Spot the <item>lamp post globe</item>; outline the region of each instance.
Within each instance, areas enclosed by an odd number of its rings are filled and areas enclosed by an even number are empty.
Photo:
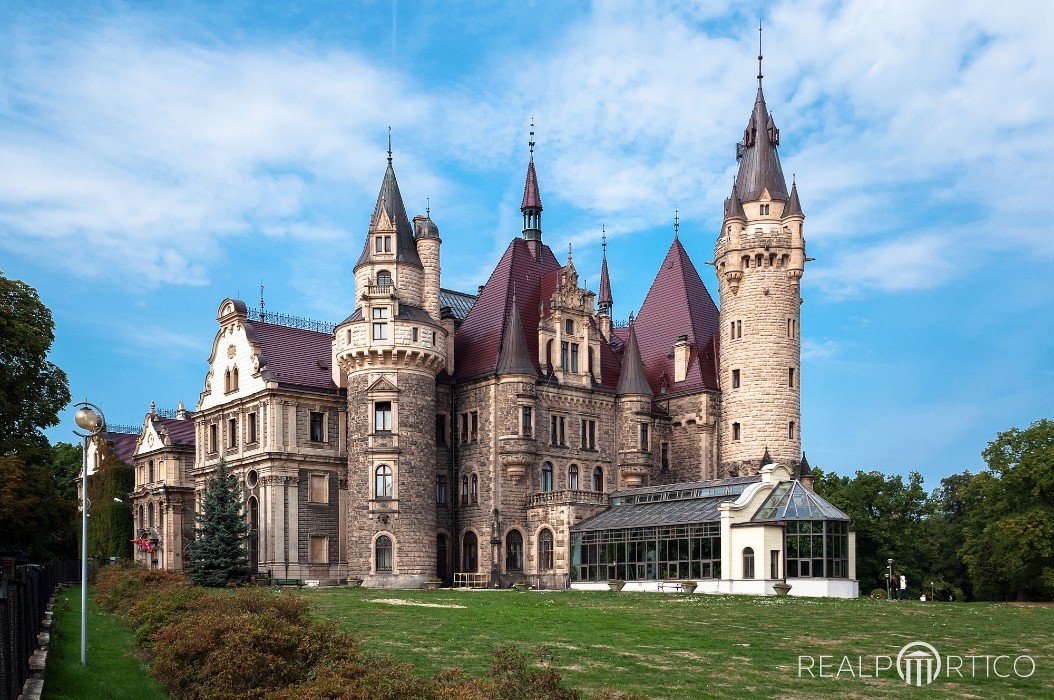
[[[93,434],[100,428],[102,421],[101,416],[91,408],[87,406],[83,406],[75,412],[75,422],[80,428]]]

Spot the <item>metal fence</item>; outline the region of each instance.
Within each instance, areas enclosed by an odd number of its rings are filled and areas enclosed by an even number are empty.
[[[78,561],[64,561],[41,565],[29,565],[11,566],[6,562],[0,574],[0,700],[17,700],[30,671],[29,662],[37,646],[37,636],[41,630],[47,604],[56,587],[62,583],[76,582],[79,578],[80,569]]]

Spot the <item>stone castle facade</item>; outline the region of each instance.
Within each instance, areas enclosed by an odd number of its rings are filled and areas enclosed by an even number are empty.
[[[476,295],[441,287],[442,239],[429,214],[408,218],[390,156],[361,253],[354,266],[355,292],[345,320],[331,328],[305,328],[228,298],[221,303],[204,389],[194,412],[168,419],[149,413],[135,449],[137,532],[157,535],[160,550],[141,557],[157,565],[180,569],[190,514],[222,458],[244,487],[253,569],[273,576],[327,582],[360,579],[369,587],[419,586],[432,577],[475,585],[505,585],[525,577],[542,587],[566,587],[590,567],[578,533],[597,516],[651,500],[724,498],[738,514],[745,490],[760,503],[784,479],[809,488],[812,478],[801,452],[800,379],[800,303],[806,255],[802,211],[795,183],[788,189],[778,157],[779,132],[768,113],[759,78],[757,98],[737,152],[739,173],[726,205],[714,252],[720,307],[715,305],[676,231],[639,314],[624,325],[611,319],[613,299],[605,253],[598,293],[582,286],[570,250],[562,264],[543,240],[541,195],[534,163],[533,131],[522,204],[523,227]],[[729,553],[726,565],[698,569],[718,579],[749,571]],[[793,553],[774,551],[766,579],[788,575],[779,562]],[[767,520],[764,543],[780,542]],[[688,575],[696,571],[696,559],[685,559]],[[643,578],[660,577],[645,565]],[[153,513],[167,512],[164,526]]]

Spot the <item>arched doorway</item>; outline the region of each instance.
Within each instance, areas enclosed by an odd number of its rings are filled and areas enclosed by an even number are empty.
[[[478,571],[478,542],[475,533],[470,531],[465,533],[463,540],[462,557],[462,571],[473,573]]]
[[[436,576],[443,581],[445,585],[449,585],[448,551],[447,538],[445,534],[439,533],[436,538]]]

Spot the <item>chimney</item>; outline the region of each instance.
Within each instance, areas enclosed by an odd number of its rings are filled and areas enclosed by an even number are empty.
[[[680,335],[674,346],[674,359],[675,363],[674,372],[674,382],[683,382],[686,378],[690,355],[691,344],[689,343],[687,335]]]

